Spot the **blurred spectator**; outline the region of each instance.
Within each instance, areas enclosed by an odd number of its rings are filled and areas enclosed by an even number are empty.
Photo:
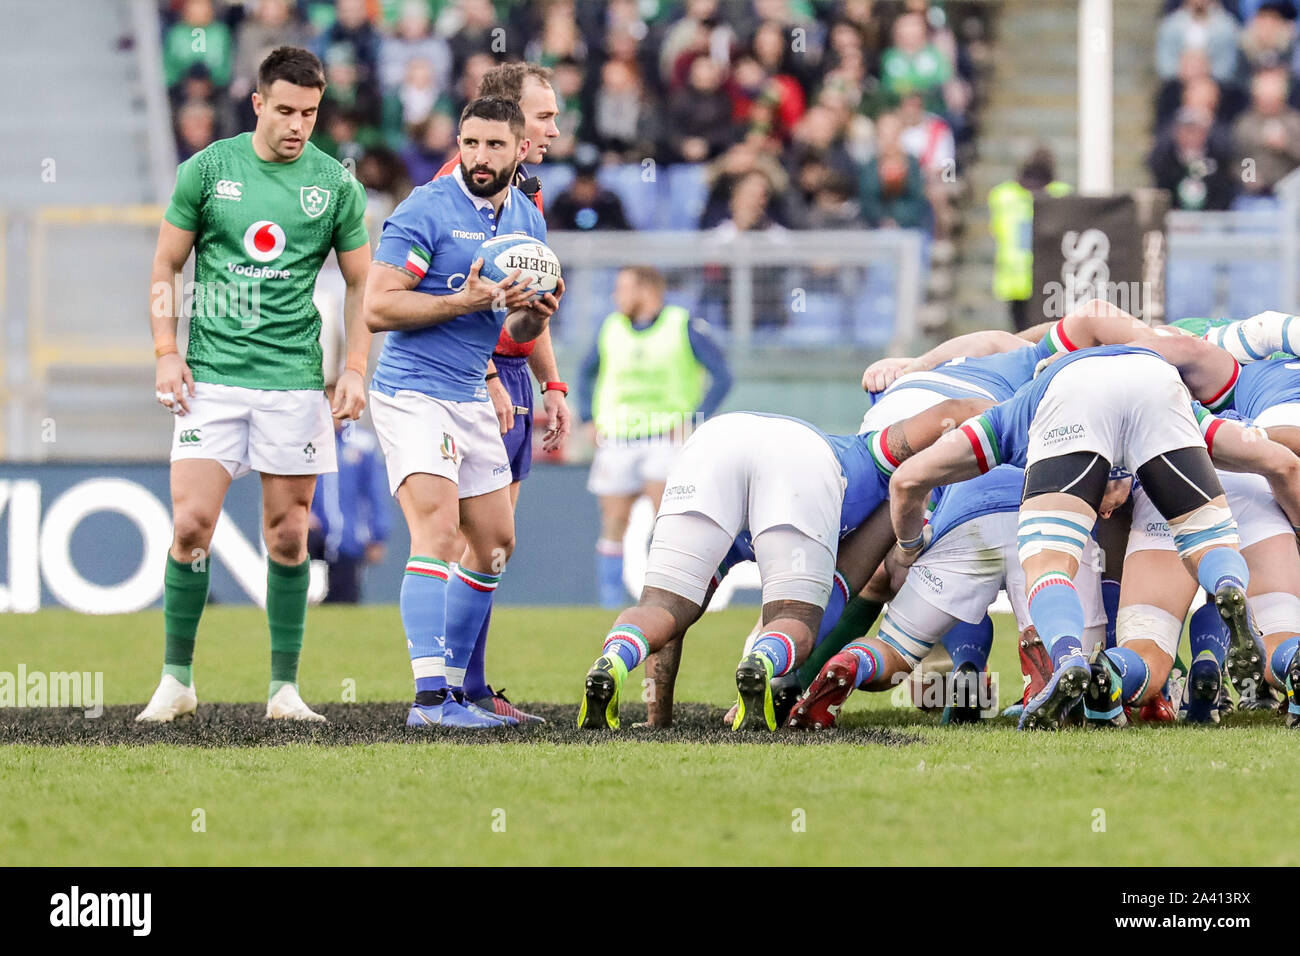
[[[1276,183],[1300,163],[1300,113],[1287,105],[1288,75],[1283,68],[1262,70],[1254,76],[1251,86],[1252,107],[1238,119],[1232,133],[1239,161],[1242,200],[1271,196]]]
[[[792,49],[793,41],[788,24],[772,20],[765,20],[759,24],[750,42],[748,50],[757,62],[769,76],[781,78],[786,85],[792,85],[799,90],[801,104],[805,87],[810,87],[817,81],[816,70],[817,58],[806,50],[797,54]],[[806,49],[808,41],[805,37],[801,42]],[[791,121],[798,120],[796,115]]]
[[[413,183],[421,184],[430,181],[445,162],[456,150],[456,122],[449,114],[436,110],[421,124],[411,131],[411,137],[401,152],[401,158],[405,165],[408,179]]]
[[[1178,74],[1180,59],[1184,51],[1190,48],[1204,49],[1209,59],[1211,75],[1221,84],[1234,81],[1237,68],[1237,23],[1217,0],[1184,0],[1180,8],[1164,17],[1158,26],[1156,46],[1156,70],[1160,80],[1173,80]]]
[[[229,92],[231,98],[238,101],[243,108],[256,83],[258,66],[273,49],[285,45],[304,47],[309,45],[309,31],[295,16],[291,0],[256,0],[251,6],[251,15],[244,18],[239,24],[236,36],[232,79]],[[251,119],[251,105],[248,113],[247,119]]]
[[[498,24],[496,12],[490,0],[457,0],[454,4],[446,5],[438,21],[438,32],[447,37],[453,54],[453,75],[460,76],[470,59],[478,54],[499,55],[504,56],[508,51],[507,46],[508,32],[505,27]]]
[[[792,130],[804,112],[805,102],[803,88],[793,76],[787,73],[776,72],[753,51],[742,55],[737,59],[728,85],[733,107],[733,120],[737,123],[770,135],[783,144],[789,142]],[[757,36],[762,36],[772,29],[771,24],[764,24]],[[756,36],[755,51],[760,43]]]
[[[898,113],[903,129],[900,140],[907,153],[917,159],[922,171],[925,192],[934,214],[936,239],[950,239],[955,214],[953,209],[954,189],[957,183],[956,172],[955,140],[951,128],[944,119],[924,109],[921,95],[911,92],[903,97]]]
[[[771,215],[772,188],[768,177],[756,169],[741,176],[732,189],[728,206],[729,216],[715,227],[722,237],[729,237],[741,232],[762,231],[775,227],[780,228]]]
[[[396,207],[411,191],[412,185],[401,157],[393,151],[385,147],[368,148],[358,161],[356,169],[356,178],[366,190],[367,204],[365,215],[367,226],[373,236],[377,236],[382,230],[383,224]]]
[[[851,27],[856,31],[858,44],[862,50],[871,69],[876,71],[882,50],[883,42],[881,27],[881,19],[876,14],[873,0],[845,0],[839,5],[836,22],[831,29],[831,37],[826,55],[829,56],[831,49],[837,48],[835,37],[836,25],[843,24]]]
[[[783,232],[781,225],[775,221],[771,213],[773,191],[768,177],[756,169],[740,177],[732,189],[727,207],[728,215],[712,232],[720,241],[730,241],[747,232]],[[788,270],[776,268],[755,269],[753,276],[753,324],[756,329],[777,329],[787,324],[789,303],[786,291]],[[730,283],[722,269],[706,267],[701,306],[705,319],[729,326],[733,318]]]
[[[380,104],[371,87],[362,84],[360,66],[353,57],[354,46],[340,43],[329,48],[324,59],[327,84],[321,101],[319,123],[329,128],[340,114],[346,114],[358,125],[353,135],[360,142],[374,142],[378,136],[377,129],[380,118]]]
[[[439,104],[443,89],[436,78],[434,65],[420,56],[407,60],[405,73],[400,84],[387,99],[390,129],[395,132],[398,143],[413,128],[429,119]]]
[[[1028,305],[1033,293],[1033,265],[1032,232],[1035,198],[1041,196],[1061,196],[1070,192],[1069,185],[1055,180],[1055,157],[1049,149],[1039,147],[1023,164],[1015,180],[1007,180],[992,188],[989,195],[989,225],[996,247],[993,278],[993,290],[995,298],[1008,303],[1013,326],[1019,332],[1036,323],[1029,315]]]
[[[942,88],[952,75],[952,69],[947,59],[927,38],[927,26],[924,17],[917,13],[906,13],[895,21],[893,32],[893,46],[884,53],[881,64],[882,80],[889,102],[897,103],[904,94],[915,92],[922,96],[926,107],[930,112],[942,113],[945,108]]]
[[[850,177],[828,169],[825,176],[815,189],[805,221],[805,226],[810,229],[854,229],[862,227],[856,186]]]
[[[185,0],[181,10],[181,19],[166,32],[163,43],[163,61],[164,79],[169,89],[175,88],[183,79],[192,66],[201,65],[206,68],[216,88],[223,90],[230,84],[233,55],[233,40],[227,24],[215,19],[213,0]]]
[[[848,176],[856,176],[857,166],[845,147],[843,133],[834,111],[827,106],[815,105],[805,113],[794,130],[792,142],[788,154],[791,169],[796,169],[807,159],[815,159],[825,164],[828,169]]]
[[[556,121],[560,134],[551,144],[546,153],[552,161],[562,161],[572,156],[576,148],[580,131],[584,130],[586,115],[583,93],[584,75],[582,68],[576,61],[569,59],[559,61],[553,69],[552,85],[556,95],[559,112]]]
[[[1212,113],[1191,107],[1183,107],[1168,128],[1161,134],[1148,161],[1157,186],[1169,190],[1175,207],[1184,210],[1227,210],[1234,198],[1236,181],[1231,144],[1225,137],[1211,135],[1214,125]]]
[[[384,545],[391,527],[391,500],[388,490],[384,461],[374,434],[357,423],[335,421],[338,472],[322,475],[317,483],[311,509],[308,549],[312,559],[326,561],[328,568],[328,589],[324,603],[359,603],[361,599],[361,573],[365,565],[380,563],[385,555]]]
[[[176,130],[179,160],[183,161],[201,151],[217,139],[216,116],[214,108],[206,102],[198,100],[185,102],[176,114]]]
[[[530,41],[524,49],[524,60],[552,68],[564,58],[581,62],[587,60],[587,47],[579,31],[574,6],[571,0],[559,0],[550,4],[546,9],[540,36]]]
[[[1216,92],[1216,102],[1213,108],[1217,120],[1230,124],[1246,107],[1247,99],[1241,87],[1233,83],[1221,87],[1211,76],[1209,57],[1204,48],[1187,48],[1180,57],[1177,78],[1162,83],[1158,95],[1156,109],[1156,130],[1162,129],[1182,106],[1204,107],[1204,91],[1210,83]],[[1193,99],[1189,101],[1185,96],[1196,87],[1201,87],[1201,92],[1190,93]]]
[[[641,78],[633,65],[620,60],[608,60],[601,69],[601,81],[594,99],[591,122],[592,136],[598,146],[616,162],[639,162],[642,158],[654,155],[658,128],[655,119],[655,105],[647,98]]]
[[[684,17],[673,24],[668,30],[659,48],[659,68],[663,85],[674,90],[683,84],[685,72],[689,67],[689,60],[701,54],[706,55],[721,65],[729,64],[731,47],[736,43],[735,32],[729,25],[719,20],[719,3],[715,0],[687,0]],[[687,67],[680,65],[686,57]]]
[[[946,13],[941,3],[935,3],[930,0],[905,0],[904,10],[922,18],[926,24],[928,41],[946,60],[949,75],[942,87],[944,114],[956,132],[965,125],[972,94],[970,86],[961,73],[962,62],[960,48],[953,32],[948,26]]]
[[[355,88],[354,94],[371,112],[365,112],[367,118],[377,122],[381,92],[379,78],[380,35],[370,21],[366,0],[336,0],[336,20],[317,40],[317,53],[328,68],[332,57],[337,62],[349,62],[355,72],[350,77],[350,82]],[[327,73],[327,98],[334,82]]]
[[[1246,23],[1240,34],[1239,46],[1241,55],[1240,67],[1243,86],[1258,70],[1278,67],[1289,67],[1296,52],[1295,9],[1290,0],[1267,0],[1255,12]]]
[[[583,144],[576,152],[574,165],[575,177],[569,188],[547,204],[546,215],[548,228],[559,230],[630,230],[620,198],[613,192],[602,187],[597,179],[600,162],[600,151],[589,144]]]
[[[722,85],[723,76],[718,64],[706,56],[698,56],[691,62],[687,87],[673,95],[668,108],[668,138],[666,143],[670,161],[705,162],[719,155],[736,139],[731,117],[731,101]]]
[[[384,37],[381,42],[379,56],[380,84],[385,91],[393,90],[402,83],[407,74],[407,66],[411,60],[420,59],[429,64],[436,88],[441,93],[447,91],[451,85],[452,55],[447,41],[433,32],[428,3],[424,0],[403,0],[394,35]]]
[[[798,217],[788,208],[787,201],[792,198],[788,175],[776,156],[771,152],[763,149],[761,137],[751,136],[732,146],[706,169],[706,181],[709,187],[699,228],[710,229],[717,227],[731,215],[731,205],[735,191],[742,179],[756,172],[762,175],[768,183],[769,195],[779,197],[781,206],[777,221],[785,225],[795,225]]]
[[[496,65],[496,59],[489,53],[478,53],[469,57],[461,71],[457,74],[458,78],[454,91],[453,115],[459,116],[465,105],[477,96],[484,75]]]
[[[876,124],[877,154],[864,167],[860,183],[860,198],[863,216],[868,226],[924,229],[929,225],[930,211],[926,198],[923,178],[919,162],[904,149],[901,139],[903,128],[901,119],[894,112],[879,116]]]

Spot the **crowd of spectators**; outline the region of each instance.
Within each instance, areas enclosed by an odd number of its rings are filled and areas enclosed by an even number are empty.
[[[1161,84],[1156,105],[1156,142],[1148,161],[1157,185],[1170,191],[1175,208],[1191,210],[1250,209],[1274,204],[1276,183],[1300,164],[1300,44],[1297,33],[1297,5],[1291,0],[1171,0],[1157,33],[1156,66]]]
[[[454,150],[456,117],[486,71],[499,61],[523,58],[552,68],[562,134],[550,149],[546,166],[572,166],[577,197],[547,196],[555,228],[625,228],[632,224],[600,173],[608,167],[687,163],[700,169],[705,191],[698,227],[727,229],[909,227],[947,238],[953,227],[952,199],[959,157],[973,136],[973,64],[982,54],[981,21],[949,0],[534,0],[161,0],[164,22],[163,55],[180,157],[186,159],[215,139],[253,128],[250,96],[259,59],[280,43],[308,46],[322,58],[328,81],[313,142],[340,160],[352,160],[380,216],[437,169]]]

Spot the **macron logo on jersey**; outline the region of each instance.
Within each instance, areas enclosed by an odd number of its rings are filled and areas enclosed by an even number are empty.
[[[215,186],[214,195],[218,198],[240,201],[242,197],[242,182],[226,180],[219,180]]]
[[[482,241],[488,238],[484,232],[475,232],[465,231],[453,228],[452,233],[453,238]]]

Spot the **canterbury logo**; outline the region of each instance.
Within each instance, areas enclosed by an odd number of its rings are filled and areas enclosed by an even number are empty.
[[[201,442],[201,429],[190,429],[180,432],[178,441],[182,444],[192,444]]]
[[[242,182],[225,180],[221,180],[216,183],[215,190],[215,195],[219,198],[238,200],[242,199]]]

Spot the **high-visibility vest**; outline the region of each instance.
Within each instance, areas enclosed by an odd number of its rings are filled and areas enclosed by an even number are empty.
[[[593,397],[593,417],[600,434],[612,437],[635,438],[668,432],[689,421],[703,398],[706,371],[696,358],[689,341],[690,314],[685,308],[667,305],[647,328],[636,330],[628,316],[615,311],[605,318],[598,335],[599,369]]]
[[[1029,300],[1033,291],[1032,237],[1033,225],[1033,193],[1014,180],[1008,180],[994,187],[989,193],[990,229],[996,243],[993,283],[994,294],[1000,301]],[[1061,196],[1069,193],[1072,189],[1065,183],[1054,181],[1044,189],[1050,196]]]

